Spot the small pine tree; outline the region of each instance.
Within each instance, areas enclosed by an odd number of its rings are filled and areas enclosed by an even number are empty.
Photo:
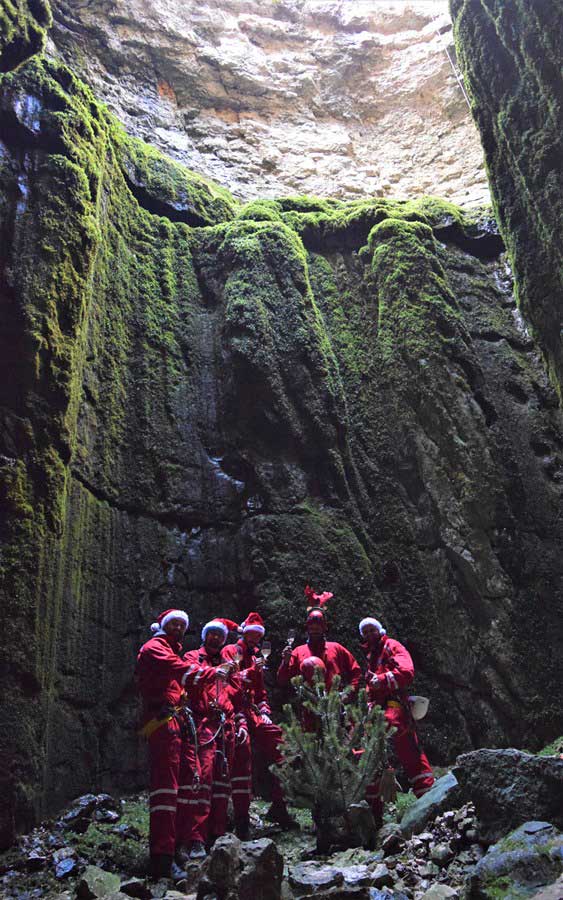
[[[316,671],[311,684],[306,684],[301,676],[291,679],[297,695],[298,715],[290,704],[284,707],[288,722],[281,725],[284,735],[283,762],[275,771],[281,782],[288,802],[298,807],[311,809],[317,828],[317,850],[326,850],[337,819],[343,819],[348,838],[352,838],[353,826],[349,814],[350,805],[364,801],[367,787],[387,766],[387,741],[392,731],[386,729],[386,721],[381,707],[375,706],[369,709],[365,690],[360,691],[356,700],[351,702],[352,687],[341,692],[339,675],[334,678],[330,690],[326,689],[322,673]]]

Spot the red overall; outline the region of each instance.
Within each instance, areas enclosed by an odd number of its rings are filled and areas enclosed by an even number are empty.
[[[192,781],[193,749],[182,720],[174,717],[154,731],[148,739],[150,774],[150,828],[149,843],[151,855],[173,855],[177,846],[184,844],[189,839],[190,811],[184,792],[184,787]],[[184,691],[192,692],[200,682],[214,681],[215,674],[180,658],[181,644],[164,634],[154,636],[141,647],[137,660],[137,680],[143,703],[143,725],[155,718],[160,719],[183,702]]]
[[[412,659],[405,647],[397,641],[384,635],[375,648],[368,652],[368,671],[366,675],[368,694],[371,704],[377,704],[383,707],[388,725],[397,728],[392,740],[395,752],[409,779],[415,796],[419,797],[430,789],[435,781],[428,759],[419,744],[414,721],[409,706],[407,689],[414,678],[414,667]],[[379,781],[368,786],[366,797],[378,822],[381,817],[383,805],[379,795]]]
[[[248,732],[248,739],[236,743],[233,768],[231,780],[232,788],[232,796],[235,819],[239,820],[247,818],[252,794],[252,750],[259,753],[264,761],[268,764],[281,762],[282,756],[280,749],[283,735],[279,726],[262,721],[262,715],[270,716],[271,712],[266,693],[262,671],[255,666],[256,649],[250,649],[244,640],[240,639],[236,644],[227,645],[223,648],[222,655],[225,660],[232,660],[237,653],[237,646],[243,654],[240,665],[244,696],[243,706]],[[277,778],[272,778],[272,803],[277,806],[285,805],[282,788]]]
[[[191,703],[198,734],[198,770],[200,774],[199,790],[193,793],[194,813],[190,840],[205,842],[208,838],[213,839],[226,833],[228,804],[230,793],[230,777],[233,766],[235,743],[235,718],[237,714],[242,715],[243,695],[239,673],[231,673],[227,681],[205,682]],[[222,662],[220,651],[214,654],[203,645],[199,650],[194,650],[185,654],[184,659],[205,668],[214,668]],[[223,723],[220,728],[222,713]]]

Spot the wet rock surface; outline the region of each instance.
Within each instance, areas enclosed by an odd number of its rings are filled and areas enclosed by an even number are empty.
[[[563,830],[563,759],[530,755],[514,749],[504,750],[482,750],[462,755],[458,758],[454,772],[459,782],[462,795],[472,797],[481,826],[483,838],[488,841],[497,840],[508,831],[533,816],[545,819]]]

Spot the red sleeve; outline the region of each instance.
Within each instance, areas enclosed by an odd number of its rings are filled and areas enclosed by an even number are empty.
[[[370,693],[379,702],[395,696],[410,685],[414,677],[414,665],[410,654],[402,644],[392,639],[387,639],[379,671],[375,676],[377,683],[370,683]]]
[[[292,678],[300,674],[300,663],[296,650],[294,650],[287,662],[282,660],[277,672],[277,681],[279,686],[287,686]]]
[[[213,670],[208,668],[202,668],[199,664],[184,660],[176,654],[170,645],[165,642],[155,642],[145,650],[141,650],[140,658],[144,652],[149,656],[153,664],[157,665],[160,673],[165,673],[170,680],[175,680],[185,689],[195,686],[200,680],[204,681],[213,680],[214,676]]]

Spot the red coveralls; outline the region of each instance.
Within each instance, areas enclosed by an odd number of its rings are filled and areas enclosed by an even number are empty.
[[[190,809],[185,792],[192,778],[189,736],[177,718],[173,717],[155,730],[148,739],[150,774],[150,825],[149,846],[151,855],[174,855],[176,847],[187,843],[190,831]],[[179,655],[182,649],[181,644],[166,635],[155,635],[141,647],[137,660],[137,680],[143,703],[143,725],[155,718],[163,718],[168,710],[182,703],[183,692],[208,681],[214,682],[215,675],[212,669],[206,671],[198,665],[182,660]]]
[[[191,747],[195,764],[191,773],[198,772],[200,780],[198,789],[192,792],[190,800],[194,810],[190,840],[206,842],[208,838],[213,839],[226,833],[228,804],[230,793],[230,776],[232,771],[235,747],[235,721],[239,716],[244,719],[242,682],[238,673],[231,673],[227,681],[204,682],[194,695],[190,705],[193,712],[198,734],[198,760],[195,762],[195,748]],[[221,652],[213,654],[203,645],[199,650],[188,651],[184,656],[184,660],[205,668],[216,668],[222,661]],[[224,715],[223,727],[219,732],[220,712]]]
[[[360,686],[362,675],[360,667],[353,655],[342,645],[336,642],[327,641],[323,638],[317,642],[300,645],[294,649],[288,661],[282,660],[277,673],[277,681],[280,686],[287,686],[292,678],[301,674],[301,665],[304,660],[313,656],[319,657],[325,663],[325,682],[327,690],[330,690],[334,676],[339,675],[342,680],[342,688],[351,685],[354,690],[352,697],[356,694]],[[302,727],[307,731],[315,732],[317,727],[317,718],[309,711],[303,708],[300,714]]]
[[[282,734],[280,727],[272,723],[265,723],[261,718],[262,713],[271,717],[271,711],[264,683],[263,672],[255,667],[255,656],[260,651],[248,647],[244,640],[240,639],[237,643],[225,646],[222,651],[222,655],[225,660],[232,660],[237,653],[237,646],[243,654],[240,664],[244,696],[243,707],[250,740],[236,744],[233,768],[231,780],[233,807],[236,820],[244,820],[248,817],[252,791],[252,749],[258,752],[267,764],[273,763],[280,764],[282,757],[280,749]],[[283,791],[275,775],[272,780],[272,805],[277,806],[285,806]]]
[[[388,726],[396,727],[396,731],[392,738],[395,752],[409,779],[415,796],[419,797],[430,789],[435,781],[428,759],[419,744],[415,726],[408,701],[408,687],[414,679],[414,666],[411,656],[404,646],[397,641],[384,635],[376,647],[368,651],[368,671],[366,675],[368,697],[372,705],[377,704],[383,707]],[[383,807],[379,794],[379,781],[368,786],[366,798],[371,806],[377,821],[381,818]]]
[[[293,650],[288,661],[282,660],[277,673],[277,678],[279,686],[287,686],[291,678],[301,674],[301,665],[304,660],[312,656],[318,656],[325,664],[325,681],[327,690],[330,690],[334,676],[339,675],[342,680],[342,688],[350,685],[354,688],[353,696],[359,689],[362,676],[360,667],[353,655],[342,645],[336,642],[327,641],[323,638],[317,642],[300,645]]]

